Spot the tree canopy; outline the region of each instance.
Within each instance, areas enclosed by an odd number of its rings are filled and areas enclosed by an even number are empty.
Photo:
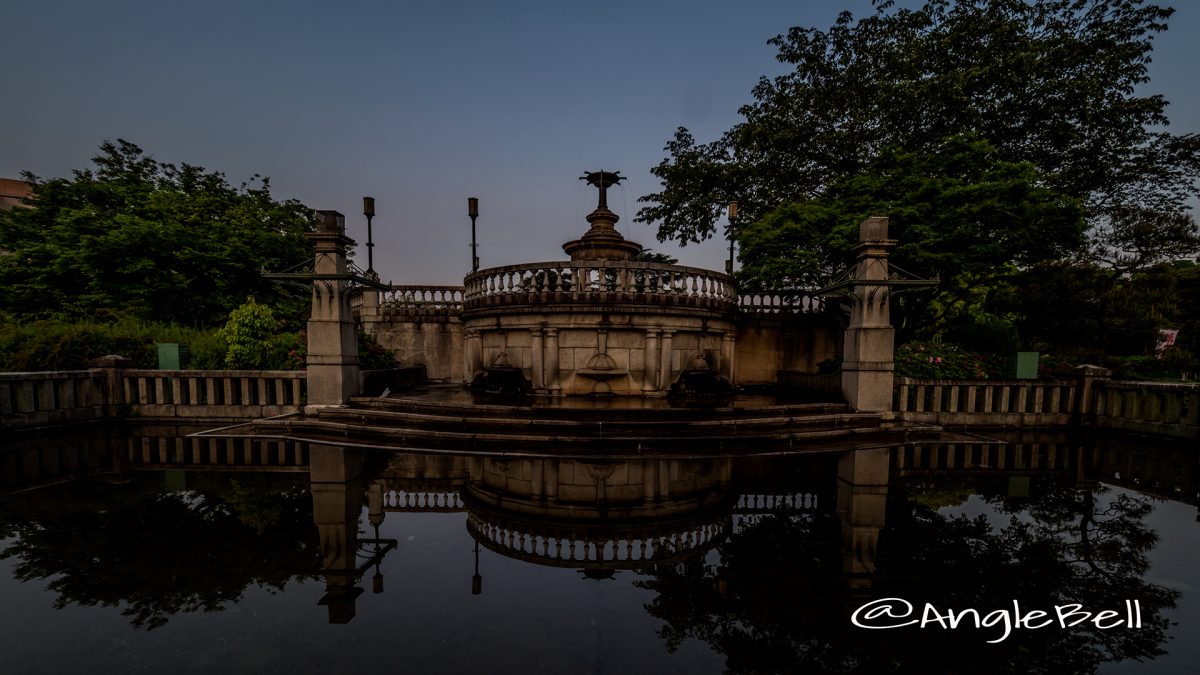
[[[229,184],[222,173],[187,164],[177,165],[156,161],[131,142],[103,142],[92,168],[74,171],[72,177],[44,180],[27,173],[24,178],[35,187],[30,207],[0,212],[0,309],[22,317],[56,316],[101,318],[118,316],[199,326],[218,325],[251,294],[274,305],[291,297],[262,278],[262,271],[285,269],[312,256],[303,234],[312,227],[311,211],[295,200],[279,201],[272,198],[268,178],[257,176],[235,188]]]
[[[740,222],[755,222],[774,212],[773,223],[789,222],[775,209],[814,200],[827,206],[852,177],[873,171],[888,156],[935,154],[954,138],[971,137],[988,144],[996,166],[1033,166],[1029,188],[1050,191],[1081,204],[1099,249],[1126,260],[1141,256],[1148,244],[1162,245],[1146,232],[1145,222],[1173,225],[1176,245],[1167,256],[1196,250],[1195,223],[1183,212],[1200,176],[1200,135],[1169,133],[1165,98],[1145,93],[1153,36],[1164,30],[1173,11],[1137,0],[929,0],[917,9],[897,8],[890,2],[879,2],[872,14],[858,19],[844,12],[828,30],[796,27],[770,41],[779,50],[777,58],[795,70],[773,79],[762,78],[753,90],[754,101],[739,110],[743,119],[712,143],[699,143],[682,127],[665,149],[669,155],[651,171],[662,180],[662,191],[642,197],[638,221],[657,223],[660,241],[699,242],[716,234],[725,203],[738,201]],[[831,213],[844,228],[858,213]],[[815,243],[794,241],[793,252]]]

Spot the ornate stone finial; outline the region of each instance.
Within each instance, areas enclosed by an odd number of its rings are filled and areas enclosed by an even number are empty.
[[[601,170],[594,172],[586,172],[579,180],[585,180],[591,185],[599,189],[599,198],[597,210],[608,210],[607,201],[607,187],[618,184],[626,178],[620,175],[619,171],[611,172]]]
[[[580,179],[599,189],[598,207],[585,218],[591,226],[581,239],[569,242],[563,245],[563,249],[575,260],[627,260],[637,255],[642,249],[641,245],[626,240],[615,228],[615,224],[619,221],[619,217],[607,208],[607,189],[625,179],[619,172],[602,171],[586,172]]]

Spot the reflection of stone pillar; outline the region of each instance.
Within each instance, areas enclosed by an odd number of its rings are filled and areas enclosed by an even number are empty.
[[[722,335],[720,374],[724,376],[731,384],[735,384],[735,365],[734,361],[735,349],[735,334],[732,332],[727,332]]]
[[[669,460],[657,460],[657,465],[656,472],[658,480],[657,498],[661,500],[669,499],[671,493],[670,488],[670,483],[671,473]]]
[[[361,452],[342,447],[313,444],[310,448],[310,485],[313,501],[313,519],[318,530],[323,573],[325,577],[326,592],[319,602],[328,607],[329,623],[346,624],[354,618],[356,598],[364,591],[356,586],[356,561],[358,524],[361,490],[358,479],[361,471]]]
[[[661,343],[660,373],[658,383],[660,389],[669,389],[673,382],[673,371],[672,367],[673,353],[673,348],[672,343],[675,330],[663,330]]]
[[[659,331],[654,329],[647,329],[645,337],[644,372],[642,391],[647,393],[657,391],[659,387]]]
[[[559,460],[555,459],[553,460],[545,460],[544,468],[545,482],[545,496],[548,501],[553,502],[557,501],[558,493],[559,465]]]
[[[653,502],[656,496],[657,488],[657,461],[652,460],[642,462],[643,501],[647,503]]]
[[[837,509],[841,526],[843,550],[843,570],[852,588],[870,588],[875,568],[879,533],[885,524],[886,503],[891,447],[849,451],[841,455],[838,462]]]
[[[546,385],[550,395],[556,396],[561,394],[559,363],[558,328],[545,328],[545,349],[546,353],[545,366]]]
[[[544,344],[542,329],[539,328],[530,329],[531,335],[531,355],[532,385],[536,393],[545,393],[544,374],[544,354],[543,350]]]
[[[544,469],[545,460],[530,460],[531,470],[531,498],[535,501],[540,501],[543,496],[543,489],[545,480]]]
[[[887,411],[892,409],[893,384],[894,334],[889,311],[890,293],[887,285],[870,285],[871,281],[884,281],[889,278],[888,251],[895,247],[896,241],[888,238],[888,219],[884,217],[871,217],[860,223],[860,243],[853,248],[857,253],[857,262],[854,274],[853,304],[850,325],[845,332],[842,390],[851,408],[856,411]]]
[[[307,400],[309,405],[343,405],[358,391],[359,370],[356,333],[352,317],[348,284],[343,279],[317,279],[313,283],[311,316],[307,324]],[[355,243],[345,235],[344,216],[336,211],[319,211],[320,222],[316,231],[305,235],[314,242],[315,254],[314,273],[318,275],[348,275],[346,256],[347,248]]]

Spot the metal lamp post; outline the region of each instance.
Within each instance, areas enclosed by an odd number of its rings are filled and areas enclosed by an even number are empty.
[[[734,226],[738,208],[738,203],[735,201],[728,204],[728,218],[729,258],[726,263],[726,273],[732,276],[734,263]]]
[[[477,254],[478,245],[476,241],[476,220],[479,214],[479,199],[474,197],[468,197],[468,214],[471,220],[472,273],[478,271],[479,267],[479,258]]]
[[[372,221],[375,214],[375,202],[374,198],[368,196],[363,198],[363,213],[367,219],[368,236],[366,245],[368,252],[368,261],[367,276],[374,275],[373,264],[373,252]]]

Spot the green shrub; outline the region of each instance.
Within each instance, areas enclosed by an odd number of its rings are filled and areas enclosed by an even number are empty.
[[[398,363],[393,353],[380,345],[373,337],[364,333],[358,333],[358,343],[359,365],[361,370],[389,369],[398,367]]]
[[[277,323],[269,306],[257,304],[253,298],[248,298],[247,302],[231,312],[228,321],[218,333],[227,345],[224,361],[225,367],[233,369],[264,370],[270,368],[273,361],[282,361],[281,356],[275,356],[278,346],[271,341],[276,332]]]

